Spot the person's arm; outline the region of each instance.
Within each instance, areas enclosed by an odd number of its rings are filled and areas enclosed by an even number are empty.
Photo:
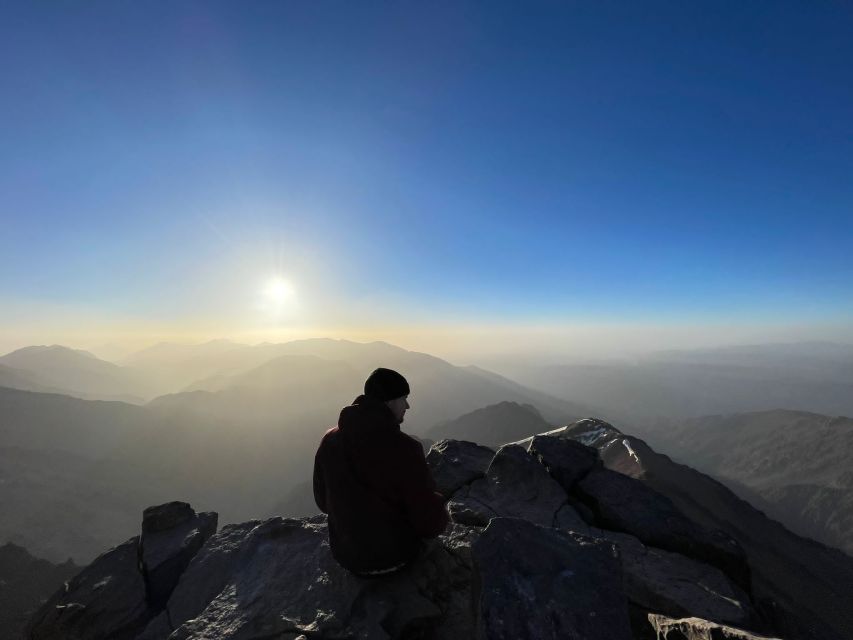
[[[313,489],[315,501],[318,507],[322,512],[327,513],[325,482],[323,475],[323,471],[322,464],[320,460],[320,450],[319,448],[315,457],[313,475]]]
[[[445,509],[445,501],[442,495],[436,491],[435,484],[425,460],[421,447],[417,444],[408,451],[402,469],[404,476],[401,486],[403,499],[408,518],[410,523],[418,535],[424,538],[433,538],[443,533],[449,521],[448,515]]]

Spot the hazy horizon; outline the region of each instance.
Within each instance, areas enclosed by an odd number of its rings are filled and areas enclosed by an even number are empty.
[[[798,327],[668,327],[664,326],[614,327],[603,324],[577,327],[543,327],[523,329],[511,327],[485,327],[445,328],[431,332],[423,329],[404,331],[397,330],[360,332],[331,332],[291,331],[265,334],[235,333],[230,335],[165,333],[133,336],[110,334],[82,338],[69,334],[33,334],[33,339],[17,341],[0,338],[0,356],[27,347],[56,345],[89,352],[103,360],[120,364],[125,357],[162,343],[186,346],[196,346],[215,341],[227,341],[247,346],[315,339],[345,340],[360,343],[385,342],[410,351],[427,353],[457,365],[495,366],[497,371],[508,367],[548,365],[592,361],[628,360],[667,351],[687,351],[768,345],[815,343],[832,343],[853,346],[853,335],[843,326],[811,330]],[[523,345],[512,348],[507,343]]]

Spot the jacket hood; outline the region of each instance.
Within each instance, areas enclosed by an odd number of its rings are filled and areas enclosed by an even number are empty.
[[[353,402],[353,404],[343,408],[339,416],[338,425],[340,431],[350,434],[358,433],[370,434],[386,432],[400,432],[400,427],[391,411],[383,401],[364,395],[359,395]]]

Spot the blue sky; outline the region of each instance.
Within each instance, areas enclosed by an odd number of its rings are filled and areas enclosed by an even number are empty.
[[[690,3],[546,3],[129,2],[6,2],[0,10],[0,194],[0,304],[9,308],[5,329],[37,323],[47,335],[77,321],[205,328],[208,332],[288,327],[351,327],[457,324],[552,325],[591,323],[852,324],[853,311],[853,8],[842,3],[724,2]],[[256,300],[264,282],[280,275],[297,291],[289,312],[265,318]]]

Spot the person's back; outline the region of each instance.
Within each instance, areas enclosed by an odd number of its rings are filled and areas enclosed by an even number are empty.
[[[338,425],[325,434],[315,457],[314,476],[314,494],[318,507],[328,514],[330,543],[333,555],[342,566],[358,574],[379,575],[399,568],[417,556],[421,539],[438,536],[448,523],[442,496],[436,492],[419,441],[401,432],[399,425],[407,407],[408,384],[401,375],[386,369],[376,369],[365,385],[365,393],[341,411]]]

